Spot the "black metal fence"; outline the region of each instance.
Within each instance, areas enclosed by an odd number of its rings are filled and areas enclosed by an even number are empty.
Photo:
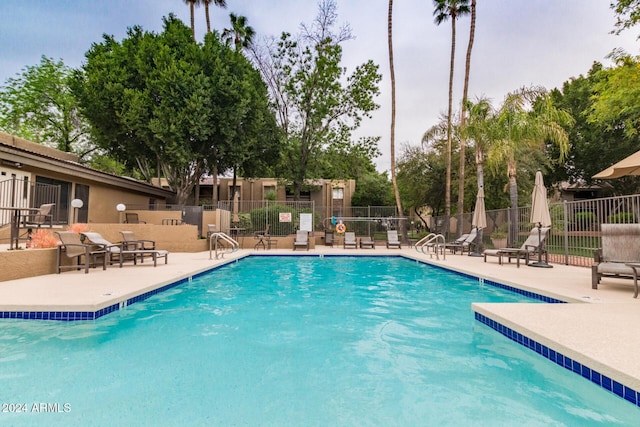
[[[550,254],[550,261],[569,265],[591,266],[595,250],[601,247],[600,225],[604,223],[640,223],[640,195],[631,195],[596,199],[556,203],[549,205],[552,227],[546,242],[546,247]],[[517,208],[517,223],[513,224],[509,217],[509,208],[487,211],[487,227],[483,231],[483,246],[493,247],[492,237],[508,237],[507,244],[511,247],[519,247],[529,234],[534,225],[530,221],[531,206]],[[472,213],[465,214],[451,217],[449,231],[452,235],[469,232],[471,228]],[[444,217],[434,217],[429,225],[435,231],[441,232],[445,231]],[[508,230],[515,230],[516,239],[509,236]]]

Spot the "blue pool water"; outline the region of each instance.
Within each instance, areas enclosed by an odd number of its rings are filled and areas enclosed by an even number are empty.
[[[0,402],[13,412],[0,412],[0,425],[193,426],[363,426],[496,425],[545,426],[634,425],[638,419],[638,408],[520,346],[475,320],[470,307],[472,302],[532,302],[526,298],[473,280],[402,258],[304,257],[251,257],[219,269],[128,308],[90,322],[51,322],[3,320],[0,324]]]

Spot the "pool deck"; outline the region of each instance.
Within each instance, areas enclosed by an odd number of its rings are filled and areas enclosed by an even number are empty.
[[[110,266],[105,272],[100,268],[90,270],[89,274],[79,271],[69,271],[57,274],[0,282],[0,312],[36,311],[96,311],[221,265],[249,255],[402,255],[407,257],[565,301],[570,304],[473,304],[473,310],[635,390],[640,392],[640,363],[634,359],[640,356],[640,333],[634,329],[640,326],[640,299],[634,299],[632,281],[621,279],[605,279],[598,290],[591,289],[591,272],[589,268],[567,266],[554,264],[554,268],[535,268],[523,265],[517,269],[515,263],[499,265],[496,257],[490,257],[485,264],[482,257],[447,254],[445,259],[437,259],[432,255],[420,253],[410,248],[388,250],[379,246],[374,250],[332,248],[321,246],[307,252],[279,249],[266,251],[244,250],[229,254],[218,260],[209,258],[209,252],[191,253],[170,253],[167,265],[160,261],[155,268],[150,260],[138,265]]]

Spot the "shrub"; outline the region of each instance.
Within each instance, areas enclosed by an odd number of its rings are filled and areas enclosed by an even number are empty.
[[[31,233],[31,238],[28,247],[36,249],[49,248],[55,248],[58,244],[58,240],[53,234],[50,230],[38,229],[35,232]]]
[[[635,223],[635,216],[633,212],[621,212],[616,214],[615,214],[608,217],[608,223]]]
[[[579,212],[575,214],[575,221],[578,225],[583,226],[580,228],[591,228],[596,222],[596,215],[592,212]]]

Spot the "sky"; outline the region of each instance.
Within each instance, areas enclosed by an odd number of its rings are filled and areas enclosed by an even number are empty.
[[[609,33],[614,29],[615,17],[606,0],[479,0],[469,86],[469,98],[487,96],[498,106],[507,93],[524,86],[541,85],[548,89],[561,88],[564,81],[587,73],[594,61],[612,65],[606,56],[617,47],[633,55],[638,55],[640,28],[628,30],[618,36]],[[0,85],[27,67],[38,64],[42,55],[61,60],[69,67],[81,67],[86,52],[92,44],[101,42],[103,33],[121,40],[130,26],[139,25],[145,30],[157,32],[162,31],[162,18],[172,12],[190,26],[189,6],[182,0],[112,0],[100,2],[85,0],[0,0],[0,8],[3,24],[0,28]],[[418,145],[425,131],[436,124],[447,108],[451,39],[450,20],[437,27],[433,18],[433,0],[396,0],[393,11],[394,21],[393,36],[396,83],[396,158],[400,155],[404,144]],[[388,0],[337,0],[338,24],[348,24],[355,38],[343,43],[343,64],[349,73],[358,65],[370,59],[379,65],[383,77],[377,102],[380,106],[371,119],[365,120],[355,136],[380,136],[381,157],[374,160],[379,171],[388,171],[390,163],[391,105],[387,35]],[[212,27],[220,32],[229,25],[229,12],[246,16],[259,37],[280,36],[283,31],[298,34],[301,23],[311,24],[318,11],[317,0],[227,0],[227,10],[211,6]],[[460,109],[470,17],[457,20],[457,35],[454,89],[454,109]],[[196,38],[201,42],[206,28],[204,8],[199,6],[196,10]]]

